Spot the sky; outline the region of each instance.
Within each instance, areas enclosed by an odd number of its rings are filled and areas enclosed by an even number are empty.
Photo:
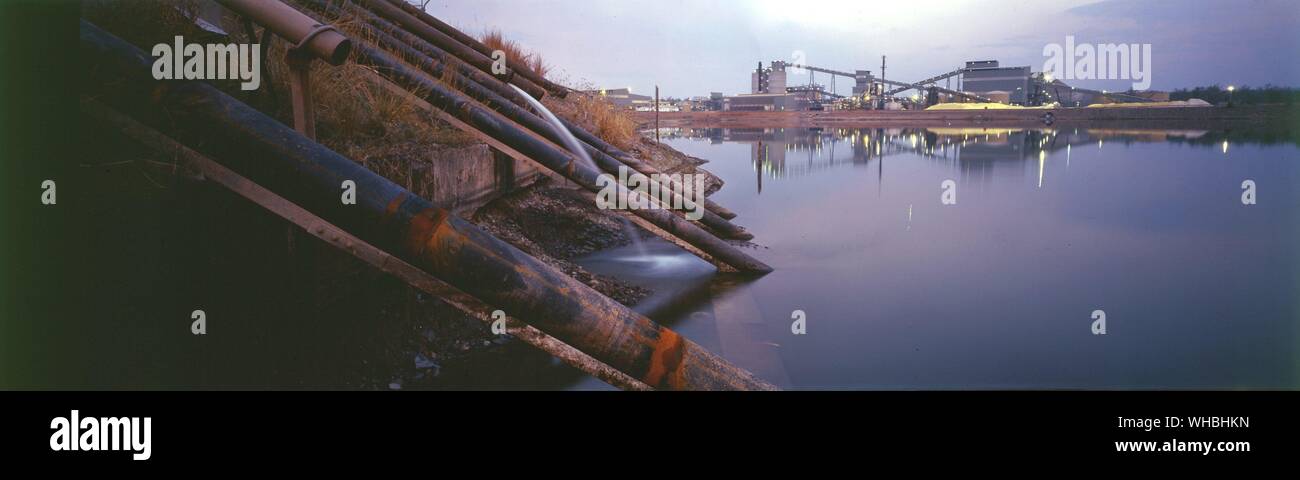
[[[750,75],[759,62],[789,61],[802,54],[808,65],[843,71],[865,69],[879,75],[881,56],[888,55],[886,77],[910,82],[958,68],[969,60],[997,59],[1004,66],[1029,66],[1041,72],[1047,59],[1043,49],[1050,44],[1065,45],[1067,36],[1073,36],[1076,44],[1151,44],[1151,89],[1164,90],[1205,85],[1300,85],[1300,0],[985,0],[911,1],[890,3],[848,0],[432,0],[427,11],[475,36],[496,27],[528,49],[540,53],[553,68],[550,77],[565,84],[605,88],[631,87],[634,93],[650,94],[657,84],[663,96],[688,97],[718,91],[728,94],[749,93]],[[1072,85],[1094,89],[1127,90],[1135,81],[1129,80],[1066,80]],[[847,93],[852,80],[840,79],[836,90]],[[789,84],[807,83],[807,75],[790,76]],[[818,74],[817,83],[826,83],[826,76]]]

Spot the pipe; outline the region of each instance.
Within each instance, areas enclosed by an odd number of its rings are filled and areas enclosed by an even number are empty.
[[[699,346],[549,266],[352,161],[200,81],[155,81],[150,73],[151,56],[82,19],[80,30],[81,78],[100,80],[82,90],[147,124],[174,126],[189,145],[203,145],[207,154],[225,166],[399,258],[573,346],[657,389],[776,389],[772,385],[710,353]],[[356,204],[346,205],[339,201],[340,186],[345,179],[356,182]]]
[[[83,99],[81,106],[82,113],[103,123],[146,147],[186,162],[202,174],[203,178],[219,184],[294,224],[323,241],[380,270],[395,276],[415,288],[435,296],[467,316],[489,324],[496,320],[485,314],[494,308],[421,270],[377,248],[223,166],[200,153],[94,100]],[[524,323],[507,319],[506,326],[507,333],[602,381],[624,390],[639,391],[652,390],[649,386]]]
[[[249,18],[293,44],[301,43],[307,36],[312,35],[303,48],[315,56],[335,66],[342,64],[348,56],[352,43],[339,32],[332,30],[315,31],[321,26],[316,21],[278,0],[216,0],[227,8]]]
[[[359,0],[362,5],[379,16],[390,21],[461,60],[490,75],[497,75],[493,70],[493,61],[489,54],[484,55],[423,22],[394,5],[382,0]],[[520,70],[510,68],[506,66],[505,71],[499,75],[508,82],[517,85],[536,98],[544,97],[547,91],[520,73]]]
[[[590,145],[617,159],[635,170],[646,175],[663,174],[660,170],[596,136],[578,125],[568,120],[561,118],[567,129],[574,134],[577,138]],[[737,214],[722,206],[717,204],[706,197],[704,200],[705,208],[722,218],[728,220],[735,218]],[[671,186],[679,191],[681,187],[678,183]]]
[[[315,14],[325,18],[337,18],[354,17],[367,25],[358,25],[365,33],[362,38],[368,35],[376,39],[383,48],[400,52],[409,59],[429,60],[435,65],[452,65],[456,73],[490,89],[519,106],[526,106],[526,101],[519,97],[518,92],[506,86],[500,77],[486,73],[468,64],[447,52],[366,9],[349,2],[338,4],[328,0],[290,0],[311,14]],[[425,68],[422,61],[417,66]],[[411,49],[418,53],[411,53]]]
[[[442,21],[413,5],[401,0],[389,0],[389,3],[395,5],[424,23],[434,28],[461,43],[490,58],[493,51],[486,45],[456,28]],[[549,81],[543,76],[535,72],[526,66],[518,66],[522,68],[513,68],[516,72],[560,98],[567,97],[569,89]]]

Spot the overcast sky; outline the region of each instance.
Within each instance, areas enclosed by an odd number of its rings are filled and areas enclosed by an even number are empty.
[[[1028,65],[1040,72],[1044,63],[1043,48],[1050,43],[1064,44],[1066,35],[1073,35],[1078,43],[1149,43],[1152,47],[1152,88],[1161,90],[1210,84],[1259,85],[1270,83],[1300,87],[1300,0],[1061,0],[911,1],[890,3],[850,0],[434,0],[428,7],[430,13],[476,36],[488,28],[499,28],[526,47],[542,53],[556,80],[610,88],[631,86],[634,92],[647,93],[658,83],[664,96],[695,96],[718,90],[727,94],[748,93],[751,72],[759,61],[790,60],[796,51],[803,51],[809,65],[838,70],[867,69],[878,75],[882,55],[888,55],[888,79],[917,80],[957,68],[967,60],[998,59],[1005,66]],[[1068,82],[1086,88],[1125,90],[1132,80],[1077,80]],[[843,78],[837,88],[844,93],[852,84]],[[791,77],[790,83],[807,82],[807,76]]]

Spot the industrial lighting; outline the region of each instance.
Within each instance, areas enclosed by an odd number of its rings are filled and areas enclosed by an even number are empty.
[[[1229,85],[1227,88],[1228,91],[1231,92],[1235,90],[1235,86]]]

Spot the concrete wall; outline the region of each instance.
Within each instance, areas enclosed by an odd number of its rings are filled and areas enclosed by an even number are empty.
[[[472,211],[515,189],[526,186],[547,175],[534,166],[514,159],[484,143],[458,147],[445,147],[428,152],[428,162],[418,162],[411,166],[411,185],[403,185],[439,207],[461,214]],[[436,117],[440,112],[425,101],[373,74],[370,79],[389,91],[401,96]]]
[[[501,196],[531,184],[543,177],[538,168],[516,160],[483,144],[460,147],[450,147],[430,152],[428,162],[418,167],[419,171],[414,172],[412,190],[439,207],[458,213],[470,212]]]

